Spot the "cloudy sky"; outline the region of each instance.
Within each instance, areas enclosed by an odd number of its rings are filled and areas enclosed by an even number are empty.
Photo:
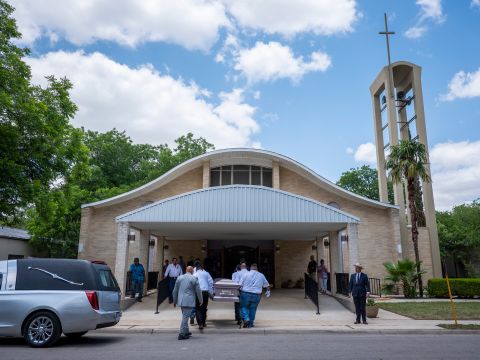
[[[334,182],[344,170],[364,164],[375,165],[373,124],[369,86],[387,59],[384,39],[377,33],[383,29],[383,13],[388,12],[390,28],[396,32],[391,41],[392,61],[407,60],[422,66],[426,114],[437,208],[442,209],[480,197],[480,0],[443,1],[439,0],[294,0],[11,0],[23,39],[20,44],[32,50],[27,62],[31,65],[35,83],[43,83],[46,75],[67,76],[73,83],[72,98],[80,106],[73,125],[100,131],[116,128],[125,131],[138,143],[171,144],[175,138],[189,131],[214,143],[217,149],[228,147],[260,147],[292,157]]]

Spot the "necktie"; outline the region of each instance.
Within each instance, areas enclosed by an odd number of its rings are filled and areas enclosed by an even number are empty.
[[[357,273],[357,279],[356,280],[358,281],[356,281],[358,285],[359,281],[360,273]]]

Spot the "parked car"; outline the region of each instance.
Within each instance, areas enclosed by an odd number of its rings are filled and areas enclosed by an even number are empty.
[[[31,347],[46,347],[55,344],[63,332],[66,336],[79,337],[91,330],[112,326],[118,323],[121,317],[120,304],[120,290],[116,280],[109,267],[104,262],[92,262],[84,260],[56,259],[20,259],[14,260],[0,261],[0,336],[22,336]]]

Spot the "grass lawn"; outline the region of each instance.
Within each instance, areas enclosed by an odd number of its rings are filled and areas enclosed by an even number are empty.
[[[437,326],[447,329],[453,329],[472,330],[480,330],[480,325],[476,324],[457,324],[459,325],[451,324],[440,324]]]
[[[453,318],[450,302],[404,302],[400,303],[377,303],[380,308],[415,319],[434,320],[452,320]],[[460,320],[480,320],[480,301],[478,302],[461,302],[455,303],[455,307],[457,314],[457,318]]]

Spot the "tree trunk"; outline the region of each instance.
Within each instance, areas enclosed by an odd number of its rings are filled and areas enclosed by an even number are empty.
[[[421,271],[421,267],[418,246],[418,240],[417,217],[417,212],[415,198],[416,193],[415,188],[415,178],[408,178],[408,186],[407,184],[409,207],[410,210],[411,222],[412,240],[414,249],[417,272],[420,273]],[[423,280],[420,274],[418,281],[420,297],[423,297]]]

